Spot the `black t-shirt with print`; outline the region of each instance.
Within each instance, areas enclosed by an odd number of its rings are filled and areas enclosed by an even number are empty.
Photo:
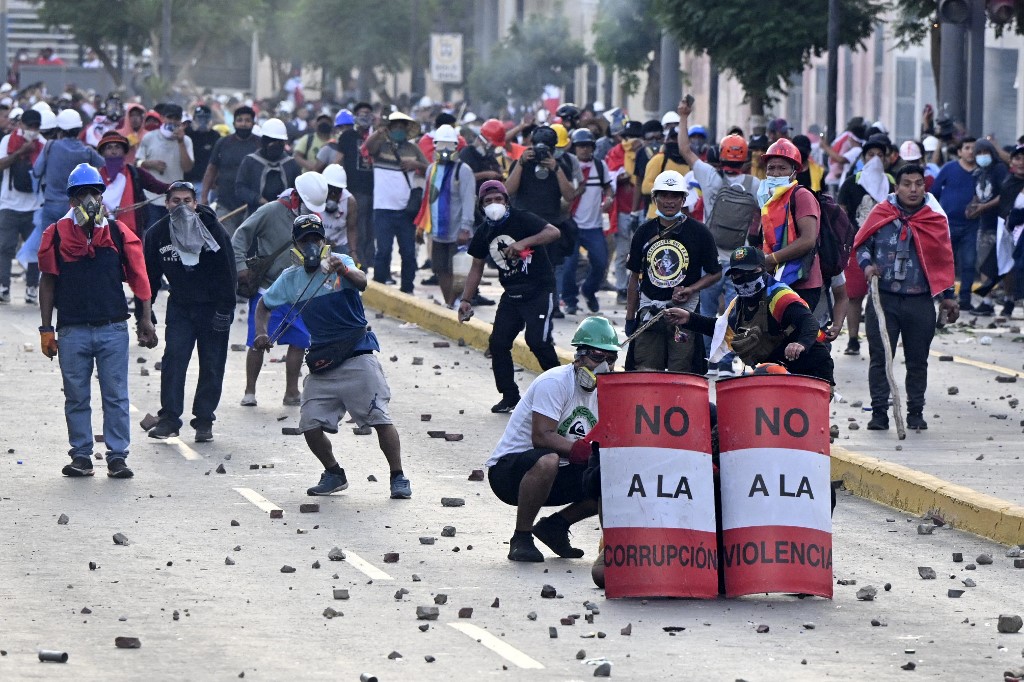
[[[633,236],[626,267],[632,272],[641,273],[640,291],[652,300],[663,301],[671,299],[673,287],[691,285],[702,277],[703,273],[714,274],[722,270],[713,236],[704,224],[691,218],[686,218],[668,233],[659,238],[659,233],[665,229],[656,217],[639,226]]]
[[[499,270],[499,281],[509,297],[518,298],[553,290],[555,284],[554,273],[545,246],[533,247],[532,253],[526,260],[506,259],[500,254],[500,250],[515,242],[540,233],[549,222],[528,211],[512,208],[507,219],[499,225],[493,225],[486,221],[478,225],[467,252],[473,257],[485,260],[491,256]]]
[[[260,138],[253,135],[243,140],[236,135],[231,135],[219,139],[214,145],[209,162],[217,168],[216,191],[218,206],[230,210],[238,207],[243,203],[235,197],[235,187],[238,170],[246,156],[259,150],[261,145]]]

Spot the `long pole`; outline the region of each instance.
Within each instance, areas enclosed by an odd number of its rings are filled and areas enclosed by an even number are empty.
[[[966,124],[968,133],[980,138],[986,133],[983,129],[984,121],[984,79],[985,33],[986,17],[984,0],[973,0],[969,28],[968,69],[966,91]]]
[[[681,98],[681,83],[679,53],[679,45],[672,35],[665,31],[661,38],[661,55],[659,91],[659,108],[661,112],[675,111]]]
[[[828,12],[827,45],[828,54],[827,61],[826,127],[827,133],[826,143],[830,143],[838,136],[837,123],[837,100],[840,21],[839,0],[829,0]]]
[[[165,81],[169,83],[173,76],[171,72],[171,32],[172,0],[163,0],[162,9],[161,38],[161,47],[160,51],[161,69],[162,76]]]
[[[719,71],[713,59],[709,58],[709,89],[708,104],[709,108],[708,127],[709,138],[712,142],[719,139],[717,126],[719,106]]]
[[[880,298],[877,276],[871,278],[870,289],[872,303],[876,317],[885,355],[885,363],[886,377],[889,385],[892,398],[894,418],[896,425],[898,439],[903,441],[906,437],[906,430],[902,410],[902,401],[898,384],[895,377],[893,366],[893,351],[888,333],[885,315]]]

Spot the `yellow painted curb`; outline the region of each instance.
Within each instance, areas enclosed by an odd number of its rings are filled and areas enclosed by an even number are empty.
[[[832,479],[842,479],[846,488],[859,496],[917,515],[937,511],[948,525],[986,537],[1001,543],[1013,545],[1024,543],[1024,506],[1017,505],[897,464],[855,453],[833,445],[831,452]]]
[[[408,294],[371,280],[363,294],[364,304],[394,318],[413,323],[424,329],[435,332],[452,339],[462,339],[466,345],[482,350],[487,350],[492,325],[472,318],[468,323],[460,323],[455,312],[433,302]],[[517,338],[512,349],[513,361],[526,369],[539,373],[543,371],[533,354],[522,339]],[[556,348],[559,359],[564,365],[573,362],[573,355],[568,351]]]
[[[861,497],[917,515],[938,511],[949,526],[977,534],[1005,544],[1024,544],[1024,507],[943,480],[901,465],[855,453],[833,445],[831,453],[832,479],[843,479],[846,488]],[[365,306],[455,340],[462,339],[466,345],[482,350],[487,348],[492,325],[473,319],[466,323],[459,323],[455,312],[444,307],[371,281],[363,295]],[[538,373],[542,371],[533,354],[522,340],[516,339],[513,349],[513,360],[525,368]],[[960,362],[1009,374],[1009,369],[959,358]],[[571,352],[556,348],[560,361],[567,364],[573,361]]]
[[[959,356],[951,355],[934,350],[930,350],[929,355],[940,358],[944,356],[952,357],[954,363],[966,365],[1010,376],[1019,376],[1023,373],[1017,370],[989,363],[973,360]]]

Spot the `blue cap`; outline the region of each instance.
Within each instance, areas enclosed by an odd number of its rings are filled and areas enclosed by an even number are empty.
[[[352,112],[347,109],[343,109],[335,116],[334,123],[335,126],[354,125],[355,121]]]

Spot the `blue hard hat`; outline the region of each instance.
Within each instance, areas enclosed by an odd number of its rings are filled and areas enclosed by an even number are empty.
[[[68,197],[73,197],[81,189],[90,187],[95,189],[101,194],[107,189],[98,169],[86,163],[81,163],[74,168],[68,177],[67,192]]]
[[[347,109],[343,109],[335,116],[334,123],[335,126],[354,125],[355,121],[352,112]]]
[[[702,136],[706,138],[708,137],[706,130],[703,126],[699,125],[691,125],[688,130],[688,137],[697,136]]]

